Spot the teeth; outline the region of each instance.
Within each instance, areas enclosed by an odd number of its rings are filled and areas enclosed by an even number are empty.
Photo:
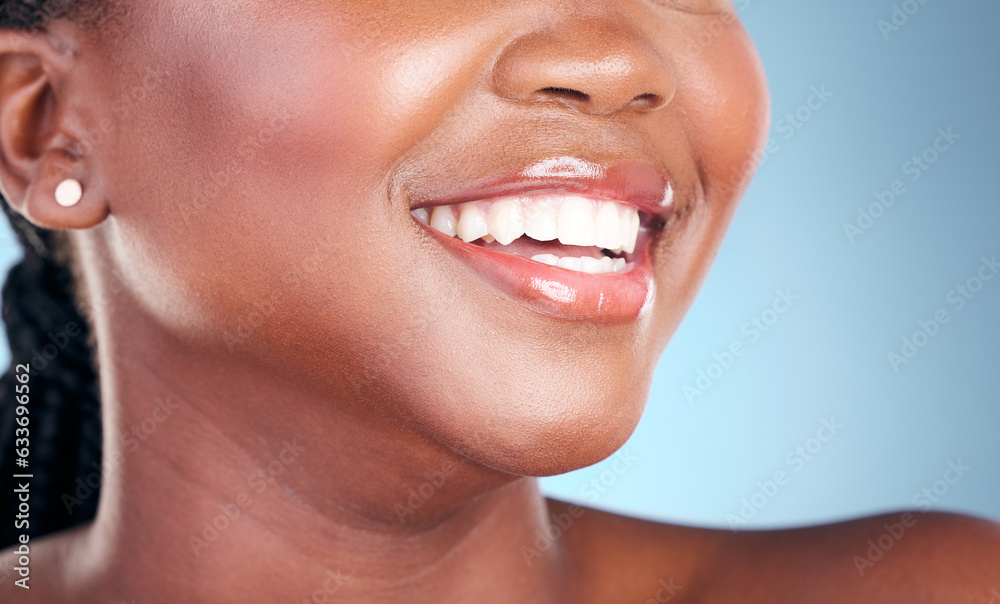
[[[566,269],[583,272],[583,258],[569,257],[563,257],[558,259],[556,266]]]
[[[616,249],[621,247],[622,235],[619,216],[618,205],[617,203],[606,201],[601,203],[594,220],[595,224],[595,246],[607,249]]]
[[[626,263],[625,258],[617,258],[603,257],[599,259],[588,257],[565,257],[561,258],[551,254],[542,254],[531,257],[532,260],[545,264],[590,274],[600,274],[625,271]]]
[[[619,223],[620,231],[620,235],[621,249],[623,252],[631,240],[631,219],[627,210],[621,218]]]
[[[543,263],[548,265],[557,266],[559,259],[557,256],[550,254],[541,254],[532,257],[531,259],[535,261]]]
[[[640,224],[638,210],[613,201],[593,199],[576,195],[545,195],[532,197],[507,197],[488,202],[481,201],[464,203],[456,206],[436,206],[429,212],[425,209],[414,210],[413,214],[418,220],[429,221],[430,226],[450,236],[457,236],[468,243],[480,239],[486,242],[496,241],[505,246],[524,235],[538,241],[558,241],[564,245],[591,246],[610,250],[617,254],[634,252]]]
[[[524,230],[527,236],[538,241],[550,241],[556,239],[559,234],[557,223],[557,214],[551,205],[547,203],[543,200],[539,199],[530,204],[526,212],[526,220]]]
[[[456,227],[457,223],[455,219],[451,206],[438,206],[433,209],[430,220],[430,226],[452,237],[456,236]]]
[[[457,236],[466,242],[470,242],[487,235],[489,231],[485,215],[473,202],[462,204],[459,219],[457,226]]]
[[[501,245],[507,245],[524,234],[525,230],[525,218],[519,203],[514,199],[505,199],[493,204],[488,225],[489,232]]]
[[[557,218],[559,233],[558,240],[565,245],[595,246],[595,230],[594,217],[589,200],[579,197],[567,197],[560,206]]]
[[[633,209],[629,209],[626,214],[630,221],[630,229],[627,237],[623,236],[622,243],[622,247],[624,251],[631,254],[634,250],[638,234],[640,224],[640,220],[637,211]]]

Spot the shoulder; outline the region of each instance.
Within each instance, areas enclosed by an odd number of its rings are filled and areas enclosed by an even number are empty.
[[[856,602],[860,601],[903,602],[953,601],[1000,604],[1000,524],[957,514],[902,512],[807,528],[765,531],[732,531],[676,526],[637,519],[558,502],[550,502],[550,513],[565,514],[575,510],[574,522],[563,531],[573,574],[587,582],[588,602],[646,601],[679,603],[686,602]]]
[[[575,591],[573,601],[582,604],[599,604],[623,602],[684,602],[698,599],[701,591],[702,572],[716,557],[727,536],[725,532],[648,521],[554,500],[547,500],[552,529],[548,537],[559,541],[565,548],[566,571]]]
[[[738,533],[731,537],[716,563],[720,572],[733,567],[747,569],[736,573],[736,580],[742,582],[765,580],[789,600],[800,597],[809,589],[818,589],[828,593],[823,601],[855,601],[866,599],[907,602],[953,601],[991,603],[991,592],[1000,588],[1000,524],[961,515],[907,511],[800,529]],[[999,596],[993,604],[1000,604]]]

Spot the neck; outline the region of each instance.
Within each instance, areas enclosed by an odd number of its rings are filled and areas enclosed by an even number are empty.
[[[527,560],[523,553],[547,527],[546,507],[534,479],[496,473],[393,422],[379,421],[334,396],[320,396],[228,357],[187,348],[119,308],[114,310],[115,324],[98,320],[104,425],[103,487],[97,520],[79,539],[73,569],[78,585],[67,585],[67,591],[85,590],[91,601],[183,601],[372,602],[397,601],[555,602],[563,579],[558,545]]]

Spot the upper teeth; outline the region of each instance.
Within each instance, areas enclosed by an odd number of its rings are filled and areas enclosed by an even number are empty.
[[[429,213],[424,209],[416,210],[414,214],[432,227],[450,236],[457,236],[467,242],[482,238],[493,238],[505,246],[523,235],[539,241],[559,240],[563,245],[594,246],[618,252],[633,253],[640,223],[637,209],[616,202],[572,195],[544,195],[531,197],[506,197],[488,201],[478,201],[449,206],[437,206]]]

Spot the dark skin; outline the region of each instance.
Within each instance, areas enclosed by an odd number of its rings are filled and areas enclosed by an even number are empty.
[[[642,602],[663,597],[661,580],[680,587],[672,602],[987,602],[1000,582],[1000,531],[995,524],[963,517],[926,514],[863,579],[851,561],[899,515],[802,530],[738,534],[649,523],[543,499],[533,477],[565,472],[600,461],[622,446],[641,415],[657,359],[707,272],[767,134],[768,99],[760,63],[729,2],[369,0],[205,3],[167,0],[135,4],[127,15],[96,31],[57,19],[43,33],[0,36],[0,181],[12,205],[39,227],[68,230],[98,340],[106,468],[98,518],[86,527],[32,542],[32,602],[297,602],[322,590],[330,602]],[[491,289],[439,247],[410,215],[411,199],[554,155],[645,162],[669,171],[675,180],[678,211],[653,241],[656,298],[637,320],[612,324],[546,317]],[[570,516],[573,524],[528,564],[524,552],[553,521]],[[83,183],[84,199],[70,209],[57,205],[52,192],[68,176]],[[238,502],[240,510],[210,541],[204,527]],[[407,497],[437,471],[445,478],[413,506]],[[29,601],[10,581],[0,587],[3,601]],[[703,31],[712,33],[696,53],[689,44]]]

